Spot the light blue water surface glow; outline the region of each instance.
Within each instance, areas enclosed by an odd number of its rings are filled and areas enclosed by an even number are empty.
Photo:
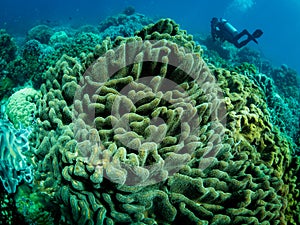
[[[272,64],[277,65],[285,64],[294,69],[300,74],[300,0],[209,0],[186,0],[182,1],[172,0],[148,0],[144,1],[140,0],[87,0],[83,1],[75,0],[66,0],[62,1],[54,0],[33,0],[29,1],[19,0],[2,0],[0,4],[0,28],[5,28],[10,34],[24,36],[28,30],[35,25],[47,22],[61,25],[62,24],[77,26],[85,24],[97,24],[108,16],[117,14],[123,11],[125,7],[130,6],[135,7],[136,11],[150,17],[158,18],[165,17],[169,17],[173,19],[191,34],[198,33],[207,35],[210,31],[210,21],[212,17],[222,17],[228,19],[239,31],[245,28],[252,32],[258,28],[262,29],[264,32],[263,36],[259,38],[259,46],[251,42],[250,46],[259,49],[267,59],[271,60]]]

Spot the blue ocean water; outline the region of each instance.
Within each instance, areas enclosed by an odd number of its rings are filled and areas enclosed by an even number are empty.
[[[122,12],[125,7],[129,6],[133,6],[138,12],[154,18],[169,17],[173,19],[191,34],[198,33],[208,33],[210,29],[210,21],[212,17],[222,17],[227,19],[239,30],[246,28],[251,32],[258,28],[262,29],[264,33],[260,39],[258,45],[251,43],[252,48],[258,48],[267,59],[271,60],[272,64],[278,65],[285,64],[294,69],[300,72],[299,54],[300,50],[299,38],[300,36],[300,2],[297,0],[275,0],[271,1],[267,0],[228,0],[198,1],[194,0],[176,1],[169,0],[161,1],[154,0],[146,1],[131,0],[121,1],[96,0],[78,1],[73,1],[69,0],[63,1],[52,0],[54,1],[38,0],[27,1],[19,0],[2,0],[0,11],[0,28],[5,28],[7,31],[16,35],[24,35],[33,26],[41,23],[66,24],[76,26],[84,24],[97,24],[103,19],[109,16]]]

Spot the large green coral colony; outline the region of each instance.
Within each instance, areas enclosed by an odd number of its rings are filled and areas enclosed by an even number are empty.
[[[7,108],[7,114],[15,125],[20,122],[33,128],[29,141],[30,151],[26,154],[34,172],[34,179],[30,186],[24,184],[19,187],[14,199],[18,207],[18,212],[30,224],[137,224],[207,224],[213,225],[226,224],[300,224],[299,167],[299,158],[295,155],[297,144],[286,132],[275,115],[268,92],[271,82],[248,64],[233,68],[221,68],[210,59],[208,65],[204,62],[205,51],[183,30],[172,19],[161,19],[156,23],[147,25],[131,37],[118,37],[114,40],[97,38],[97,34],[83,33],[80,37],[87,41],[85,47],[80,40],[78,46],[64,33],[53,34],[43,26],[44,40],[32,29],[31,36],[37,40],[60,46],[59,42],[70,41],[73,48],[69,55],[65,46],[53,54],[53,60],[63,53],[42,75],[41,85],[38,91],[26,89],[30,94],[23,98],[11,96]],[[22,115],[14,112],[13,107],[23,108]],[[28,122],[34,109],[34,124]],[[22,102],[28,107],[23,107]]]

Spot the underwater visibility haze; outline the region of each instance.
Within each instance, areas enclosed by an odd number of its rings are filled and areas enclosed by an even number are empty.
[[[18,225],[45,224],[77,225],[150,224],[205,224],[209,225],[268,224],[300,225],[300,75],[299,51],[300,21],[300,3],[296,0],[279,1],[255,0],[175,1],[138,1],[134,0],[118,1],[91,0],[87,1],[40,1],[2,0],[0,12],[0,224]]]

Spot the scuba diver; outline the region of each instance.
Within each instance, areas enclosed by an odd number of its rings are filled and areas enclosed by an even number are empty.
[[[227,41],[233,44],[238,48],[245,46],[248,42],[253,41],[258,44],[256,38],[258,38],[263,34],[262,30],[258,29],[253,32],[253,34],[251,34],[245,29],[241,32],[239,33],[236,28],[231,25],[227,20],[223,19],[218,20],[215,16],[211,21],[211,34],[214,42],[217,38],[218,39],[222,42]],[[239,42],[240,39],[245,35],[248,37],[244,40]]]

